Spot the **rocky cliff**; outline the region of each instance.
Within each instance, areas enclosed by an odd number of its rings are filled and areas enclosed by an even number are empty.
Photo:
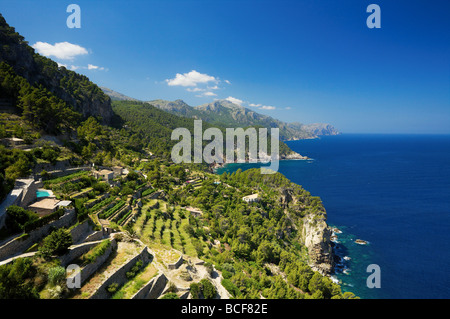
[[[308,248],[308,252],[310,261],[310,265],[313,270],[317,271],[323,275],[327,275],[331,273],[333,269],[333,255],[331,243],[331,230],[324,219],[318,219],[316,215],[311,214],[303,218],[302,240],[304,245]]]
[[[326,213],[324,208],[320,202],[318,210],[310,210],[306,209],[306,205],[296,193],[290,189],[283,188],[280,193],[280,203],[287,213],[289,211],[294,211],[296,215],[302,216],[300,226],[298,230],[301,243],[308,249],[309,264],[312,269],[324,275],[329,275],[333,270],[334,263],[332,246],[331,243],[331,230],[326,221]]]

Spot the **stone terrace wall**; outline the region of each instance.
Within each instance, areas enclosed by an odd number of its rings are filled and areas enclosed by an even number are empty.
[[[136,294],[131,297],[131,299],[155,299],[159,297],[163,291],[168,281],[167,277],[163,274],[161,274],[154,278],[153,278],[139,290]]]
[[[82,223],[78,225],[71,230],[72,240],[73,240],[73,244],[76,244],[80,242],[84,239],[92,232],[92,228],[88,220],[87,220]]]
[[[117,249],[117,243],[115,239],[111,239],[111,244],[108,248],[103,255],[99,256],[95,261],[95,262],[89,264],[83,267],[80,272],[80,281],[82,285],[92,274],[93,274],[102,266],[109,257],[113,251]],[[72,278],[78,274],[75,274],[71,276]]]
[[[94,247],[98,245],[101,241],[97,241],[99,242],[90,242],[70,247],[68,252],[59,258],[62,266],[66,266],[87,252]]]
[[[76,220],[76,214],[75,210],[70,210],[58,219],[31,232],[25,236],[17,237],[6,243],[0,247],[0,261],[4,260],[13,256],[21,254],[35,243],[39,241],[44,237],[48,235],[51,227],[58,228],[64,227],[68,227],[73,224]]]
[[[184,261],[183,256],[180,256],[180,257],[177,262],[171,264],[167,264],[167,268],[170,269],[178,269],[181,265],[183,262]]]
[[[115,272],[108,278],[107,278],[97,290],[89,299],[106,299],[110,298],[110,294],[107,290],[107,287],[113,283],[117,283],[120,287],[128,281],[128,279],[126,276],[126,272],[130,271],[131,268],[135,265],[138,260],[142,260],[145,266],[153,257],[148,250],[149,249],[145,246],[142,251],[130,260]]]

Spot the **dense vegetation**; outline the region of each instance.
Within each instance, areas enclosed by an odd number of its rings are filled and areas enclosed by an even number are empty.
[[[155,153],[169,158],[173,146],[179,141],[172,141],[171,138],[172,131],[177,128],[187,128],[193,137],[194,131],[194,119],[170,114],[155,107],[147,103],[132,101],[112,101],[113,109],[121,118],[125,120],[127,125],[137,132],[139,141],[141,141],[140,148],[147,147]],[[201,129],[205,130],[212,127],[216,127],[222,131],[223,135],[223,142],[226,143],[226,123],[216,123],[213,125],[203,121]],[[287,155],[293,151],[284,143],[280,140],[279,145],[280,155]],[[268,151],[271,151],[270,137],[268,137]],[[202,141],[203,147],[207,145],[210,141]],[[246,140],[246,149],[248,152],[248,137]],[[252,126],[257,128],[260,126]]]
[[[224,278],[222,284],[236,298],[258,298],[262,295],[267,298],[345,298],[353,296],[352,294],[342,294],[340,287],[329,279],[313,271],[308,265],[308,258],[306,250],[300,243],[301,239],[298,230],[301,226],[301,218],[310,213],[320,216],[325,214],[320,199],[312,196],[300,186],[292,183],[279,173],[272,175],[261,175],[259,169],[252,169],[244,172],[238,171],[232,174],[223,174],[220,178],[221,183],[216,183],[210,179],[203,181],[202,186],[195,189],[187,187],[169,193],[169,201],[183,205],[186,202],[203,210],[202,218],[194,218],[190,232],[196,238],[212,242],[219,241],[220,245],[200,253],[201,257],[212,262],[217,269],[221,270]],[[242,201],[242,196],[256,191],[261,194],[262,199],[260,203],[249,204]],[[280,203],[280,196],[286,189],[295,201],[288,203]],[[286,280],[281,277],[284,272]]]
[[[0,62],[0,96],[10,98],[13,102],[20,110],[23,118],[36,129],[53,134],[57,134],[67,130],[77,124],[81,117],[81,115],[73,110],[67,103],[57,97],[41,85],[31,85],[24,77],[17,75],[11,66],[4,61]]]
[[[8,97],[12,99],[14,104],[20,101],[32,112],[31,117],[40,116],[34,112],[44,106],[43,112],[49,108],[59,110],[54,113],[47,113],[62,119],[61,111],[68,113],[67,108],[79,113],[86,118],[91,115],[96,116],[95,112],[102,110],[105,123],[109,123],[112,118],[110,99],[102,90],[85,76],[58,66],[58,64],[50,59],[35,53],[33,48],[29,46],[22,36],[17,33],[13,27],[9,26],[2,15],[0,15],[0,41],[2,45],[0,49],[0,62],[4,63],[2,68],[9,64],[14,73],[3,71],[1,97]],[[43,97],[47,97],[50,106],[44,103]],[[28,93],[21,91],[29,85]],[[45,123],[36,122],[40,125]],[[26,95],[30,99],[25,99]],[[69,116],[68,120],[73,120]]]

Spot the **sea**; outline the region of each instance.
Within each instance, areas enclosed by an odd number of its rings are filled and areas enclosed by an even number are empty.
[[[325,136],[320,138],[286,142],[291,149],[310,158],[309,160],[290,160],[280,161],[279,172],[295,183],[299,184],[313,195],[320,197],[327,212],[327,224],[340,230],[335,232],[334,249],[338,263],[333,278],[340,282],[343,291],[350,291],[362,299],[450,299],[450,135],[402,135],[366,134],[342,134],[335,136]],[[268,165],[244,163],[232,163],[220,169],[216,173],[230,172]],[[357,239],[364,240],[367,244],[356,244]]]

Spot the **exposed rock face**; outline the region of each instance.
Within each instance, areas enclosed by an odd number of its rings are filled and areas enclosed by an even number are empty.
[[[328,275],[333,271],[334,261],[331,240],[332,231],[326,222],[326,211],[322,206],[318,211],[311,212],[305,211],[305,205],[292,189],[288,188],[284,188],[280,190],[279,199],[280,203],[283,208],[289,210],[300,211],[304,214],[302,218],[301,229],[298,229],[301,235],[301,243],[307,247],[309,256],[309,264],[312,269],[324,275]]]
[[[292,196],[292,190],[284,188],[281,191],[279,199],[280,203],[281,204],[283,208],[287,208],[289,204],[293,203],[294,202],[294,198]]]
[[[333,255],[331,243],[331,230],[324,219],[314,218],[314,215],[308,215],[303,220],[302,238],[304,244],[308,249],[310,261],[310,265],[313,270],[317,271],[323,275],[326,275],[331,273],[333,269]]]

